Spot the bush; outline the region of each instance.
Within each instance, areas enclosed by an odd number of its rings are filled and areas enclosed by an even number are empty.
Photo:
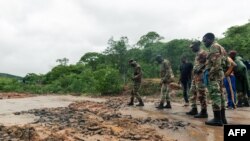
[[[103,68],[105,69],[101,69],[95,72],[94,71],[94,75],[96,82],[96,90],[102,94],[102,95],[111,94],[117,94],[121,92],[122,90],[122,80],[119,74],[118,70],[110,68]]]

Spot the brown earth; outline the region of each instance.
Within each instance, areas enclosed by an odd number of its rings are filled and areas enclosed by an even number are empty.
[[[31,94],[27,94],[13,93],[0,93],[0,101],[2,99],[6,99],[21,98],[30,97],[35,96]]]
[[[130,115],[122,115],[119,111],[119,109],[125,106],[125,102],[123,98],[111,98],[104,102],[98,102],[86,101],[76,102],[71,104],[67,107],[55,108],[51,108],[37,109],[14,113],[15,115],[28,114],[33,114],[39,118],[31,124],[19,127],[17,126],[12,126],[8,127],[2,126],[0,128],[0,136],[5,140],[11,139],[16,140],[52,141],[58,141],[63,140],[67,141],[80,140],[100,140],[113,141],[119,140],[123,141],[130,140],[145,140],[170,141],[173,139],[158,134],[156,129],[150,126],[155,124],[160,129],[169,128],[167,129],[176,130],[179,128],[183,128],[189,125],[189,123],[181,122],[169,122],[168,118],[153,119],[149,117],[141,118],[134,118]]]
[[[147,141],[152,140],[167,141],[171,140],[190,141],[198,141],[202,140],[207,141],[223,141],[223,127],[215,127],[207,126],[203,123],[208,119],[196,119],[190,116],[185,115],[185,112],[189,110],[189,107],[182,107],[182,103],[172,103],[173,110],[156,110],[153,105],[160,99],[145,97],[145,107],[138,107],[134,106],[130,107],[126,106],[129,97],[127,96],[101,98],[101,99],[85,97],[65,96],[48,96],[29,97],[20,99],[6,99],[1,101],[0,106],[1,107],[0,116],[0,140],[7,141],[84,141],[90,141],[123,141],[136,140]],[[228,123],[232,124],[249,124],[250,113],[250,108],[239,108],[235,110],[227,110]],[[209,117],[212,117],[211,105],[209,105]]]

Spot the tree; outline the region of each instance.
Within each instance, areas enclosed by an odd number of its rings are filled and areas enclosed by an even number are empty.
[[[93,70],[95,71],[96,70],[98,65],[102,63],[104,63],[104,61],[105,61],[103,56],[105,56],[101,54],[96,52],[89,52],[85,54],[81,57],[81,58],[79,62],[80,63],[87,65],[89,65],[92,69]]]
[[[145,35],[141,36],[139,41],[137,43],[138,46],[144,48],[148,47],[150,44],[156,43],[163,39],[165,39],[157,33],[153,31],[152,31],[150,32],[149,32]]]
[[[113,66],[114,67],[119,70],[120,74],[123,74],[124,78],[124,83],[125,81],[125,75],[127,71],[127,59],[128,61],[127,54],[127,49],[129,45],[128,44],[128,38],[126,37],[121,37],[120,40],[116,41],[112,38],[109,39],[108,44],[109,45],[107,49],[104,51],[104,55],[105,53],[109,59],[109,60]]]
[[[59,62],[60,65],[65,66],[68,64],[69,60],[70,59],[63,57],[65,58],[59,59],[57,59],[56,62]]]
[[[235,50],[241,55],[245,58],[250,59],[250,49],[249,51],[250,43],[250,22],[247,22],[249,23],[239,26],[235,26],[228,28],[228,29],[224,34],[225,37],[219,40],[219,44],[220,43],[228,50]]]

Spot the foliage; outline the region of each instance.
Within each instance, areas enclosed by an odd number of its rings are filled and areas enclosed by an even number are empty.
[[[121,92],[122,88],[122,81],[121,79],[118,71],[114,69],[110,68],[104,68],[106,69],[101,69],[95,72],[94,75],[94,76],[97,81],[96,86],[96,90],[100,92],[104,95],[109,94],[117,93]]]
[[[250,23],[248,22],[247,24],[240,26],[235,26],[228,28],[228,30],[224,33],[225,37],[219,40],[219,44],[220,42],[228,51],[231,50],[236,50],[239,54],[240,55],[247,59],[250,59],[250,48],[249,50],[250,44]]]
[[[103,53],[91,52],[85,53],[76,64],[68,65],[69,60],[65,58],[55,60],[60,64],[52,68],[47,74],[42,74],[28,73],[20,82],[20,79],[15,79],[8,77],[4,77],[7,75],[0,75],[0,91],[11,91],[37,93],[99,93],[103,95],[110,94],[119,94],[122,89],[122,85],[127,83],[133,74],[133,69],[128,64],[128,59],[133,59],[141,65],[143,74],[143,78],[159,78],[159,66],[155,61],[156,55],[161,55],[170,61],[177,81],[179,74],[180,58],[185,55],[191,63],[193,62],[195,54],[191,50],[189,46],[192,40],[184,39],[176,39],[166,42],[162,41],[163,37],[154,31],[151,31],[144,35],[133,45],[129,45],[129,39],[124,36],[116,40],[113,38],[108,39],[108,45]],[[244,25],[231,27],[224,33],[225,37],[217,40],[218,42],[224,46],[228,50],[234,49],[235,50],[246,59],[250,59],[250,50],[247,48],[250,47],[250,22]],[[145,95],[152,93],[147,90],[146,84],[144,90]],[[158,86],[154,85],[154,90],[158,89]]]

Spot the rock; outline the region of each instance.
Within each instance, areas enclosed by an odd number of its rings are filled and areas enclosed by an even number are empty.
[[[136,140],[141,140],[142,139],[140,135],[135,135],[133,139]]]

